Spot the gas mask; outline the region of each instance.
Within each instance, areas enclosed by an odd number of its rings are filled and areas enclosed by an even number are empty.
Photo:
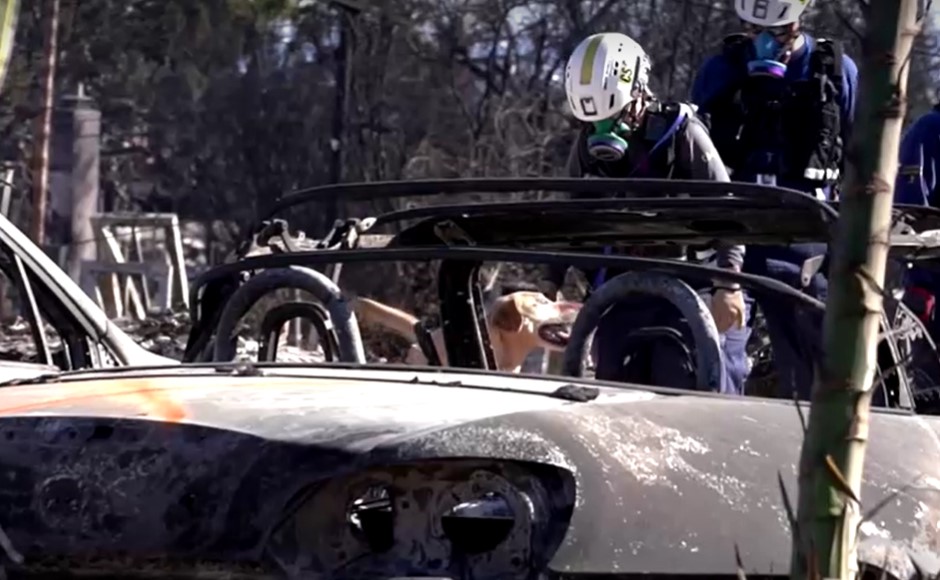
[[[767,30],[763,30],[753,39],[754,57],[748,64],[748,71],[751,76],[763,76],[781,79],[785,76],[787,66],[781,60],[788,48],[780,42],[775,34]]]
[[[587,149],[589,154],[596,159],[603,162],[615,162],[624,158],[628,148],[627,140],[632,132],[629,126],[619,118],[610,119],[593,123],[593,132],[587,137]]]

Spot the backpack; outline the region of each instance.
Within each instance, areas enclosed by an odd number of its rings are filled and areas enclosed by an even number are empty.
[[[736,73],[726,89],[707,105],[709,112],[707,119],[713,141],[726,164],[734,171],[767,172],[792,180],[807,180],[828,185],[838,182],[843,157],[841,97],[843,86],[843,49],[840,43],[825,39],[817,39],[809,60],[809,73],[805,79],[777,83],[777,92],[771,95],[758,94],[761,84],[768,86],[773,82],[748,76],[747,63],[754,58],[753,44],[745,34],[733,34],[723,40],[723,53]],[[763,167],[756,155],[767,151],[778,153],[771,162],[773,167]]]

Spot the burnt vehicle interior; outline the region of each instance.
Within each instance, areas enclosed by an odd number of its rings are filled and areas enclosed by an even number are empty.
[[[234,336],[243,317],[268,294],[286,289],[303,290],[312,300],[288,301],[260,314],[260,361],[275,361],[282,325],[294,318],[305,318],[316,330],[326,362],[360,365],[367,363],[362,331],[349,304],[357,293],[344,287],[343,269],[370,263],[436,262],[437,301],[448,366],[489,371],[498,368],[486,321],[487,285],[482,267],[493,263],[531,269],[557,264],[579,268],[609,268],[627,272],[589,296],[564,341],[564,351],[554,366],[555,375],[590,377],[590,340],[600,318],[609,307],[629,295],[644,294],[668,299],[682,314],[689,330],[683,334],[661,328],[642,328],[624,340],[663,340],[681,343],[699,390],[714,391],[725,369],[718,354],[719,339],[707,308],[685,280],[723,280],[740,283],[755,298],[768,295],[797,304],[797,316],[821,317],[825,305],[798,289],[762,276],[729,273],[713,267],[674,260],[603,254],[603,248],[684,245],[691,252],[705,251],[716,240],[766,246],[809,242],[828,243],[839,207],[793,190],[750,184],[634,179],[518,179],[439,180],[353,184],[321,187],[285,196],[251,230],[235,260],[207,272],[191,286],[192,329],[183,362],[229,361],[235,356]],[[878,359],[878,387],[873,405],[926,413],[940,411],[934,387],[940,383],[940,364],[934,343],[921,322],[904,303],[901,279],[912,262],[928,263],[940,253],[928,232],[940,229],[940,212],[929,208],[897,206],[892,234],[891,263]],[[374,217],[342,219],[324,236],[311,238],[290,228],[292,222],[304,220],[298,209],[333,195],[353,200],[424,196],[445,201],[391,211]],[[753,367],[745,395],[793,398],[775,389],[773,347],[758,308],[752,308],[748,351]],[[426,318],[415,325],[415,337],[428,365],[441,367],[430,333],[432,326]],[[804,263],[803,282],[826,266],[823,255]]]

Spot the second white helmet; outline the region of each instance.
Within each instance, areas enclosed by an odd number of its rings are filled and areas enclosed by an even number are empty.
[[[812,2],[812,0],[734,0],[737,14],[740,19],[755,25],[766,27],[771,27],[787,25],[797,21],[806,9]]]
[[[619,33],[603,33],[589,36],[577,46],[568,60],[565,72],[565,86],[568,102],[575,117],[584,122],[596,122],[612,118],[646,91],[649,80],[650,60],[644,49],[629,36]]]

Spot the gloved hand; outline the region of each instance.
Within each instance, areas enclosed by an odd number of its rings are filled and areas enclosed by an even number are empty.
[[[745,321],[745,306],[743,292],[740,290],[731,290],[723,288],[718,288],[713,291],[711,299],[710,309],[719,333],[723,333],[733,328],[743,328]]]

